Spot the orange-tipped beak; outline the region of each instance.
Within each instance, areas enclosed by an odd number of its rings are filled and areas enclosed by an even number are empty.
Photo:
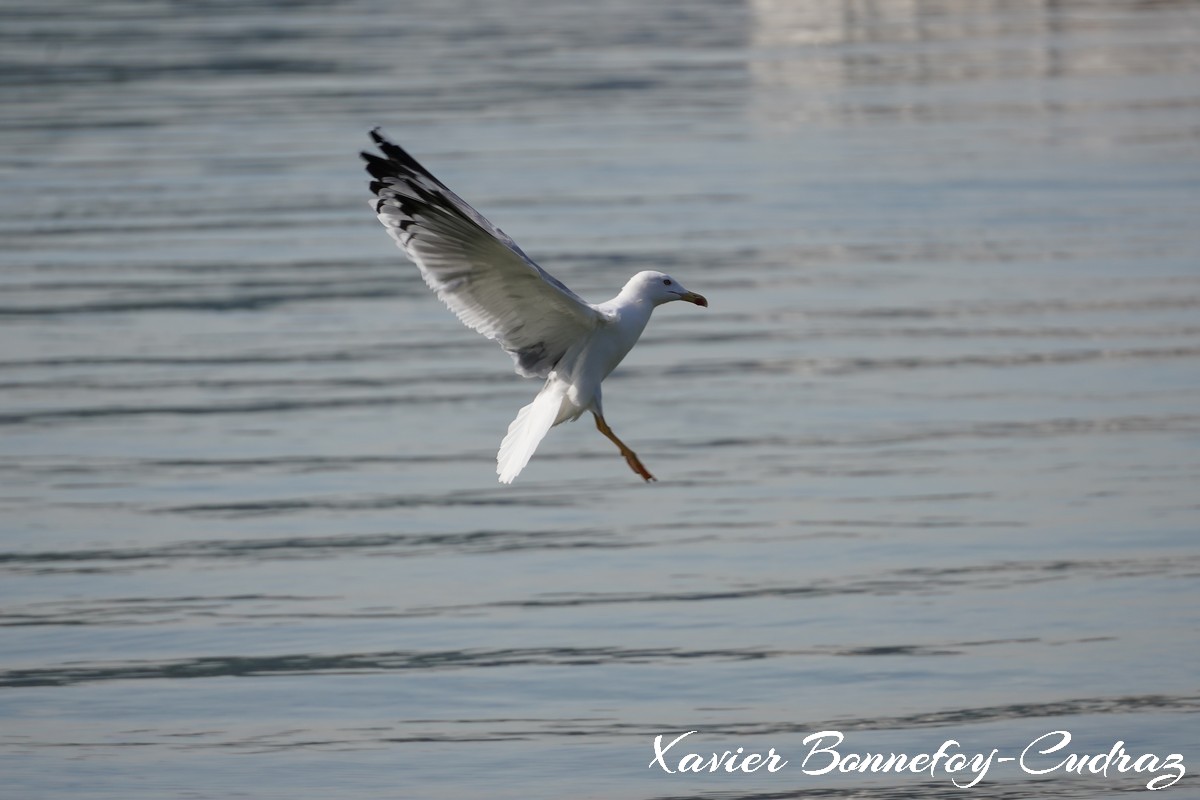
[[[686,301],[690,302],[702,307],[708,307],[708,301],[701,295],[700,295],[690,291],[680,295],[680,299]]]

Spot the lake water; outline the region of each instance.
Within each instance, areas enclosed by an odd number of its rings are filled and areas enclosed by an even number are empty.
[[[1030,773],[999,762],[967,793],[944,772],[810,774],[808,734],[841,730],[846,753],[931,753],[951,738],[966,752],[1013,757],[1046,732],[1069,730],[1071,746],[1030,762],[1048,768],[1068,753],[1181,754],[1189,774],[1165,796],[1199,796],[1200,721],[1200,8],[1194,2],[642,2],[51,3],[11,0],[0,11],[0,572],[0,797],[146,800],[169,798],[599,798],[1098,798],[1143,791],[1152,774]],[[555,429],[514,486],[496,484],[493,456],[509,421],[539,387],[514,375],[504,352],[457,324],[373,219],[358,153],[378,124],[584,298],[606,300],[638,269],[668,270],[711,304],[664,306],[605,392],[607,418],[661,481],[645,486],[587,420]],[[775,750],[790,762],[779,772],[670,774],[653,765],[653,740],[695,730],[669,754]]]

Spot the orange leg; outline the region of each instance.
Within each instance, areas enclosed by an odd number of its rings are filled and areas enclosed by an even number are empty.
[[[600,414],[594,413],[595,422],[598,430],[616,445],[632,470],[647,482],[655,481],[656,479],[644,466],[634,452],[619,439]]]

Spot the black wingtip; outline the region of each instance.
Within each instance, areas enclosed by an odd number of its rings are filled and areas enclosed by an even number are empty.
[[[396,174],[396,165],[423,176],[440,185],[439,181],[423,166],[405,150],[388,139],[383,135],[381,127],[377,126],[369,131],[369,135],[379,148],[385,158],[365,152],[361,154],[368,165],[368,169],[376,178],[383,176],[376,172],[385,172],[385,174]]]

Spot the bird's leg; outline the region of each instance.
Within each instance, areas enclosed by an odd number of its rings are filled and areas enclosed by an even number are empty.
[[[594,413],[595,422],[598,430],[616,445],[632,470],[647,482],[655,481],[656,479],[644,466],[635,453],[618,438],[600,414]]]

